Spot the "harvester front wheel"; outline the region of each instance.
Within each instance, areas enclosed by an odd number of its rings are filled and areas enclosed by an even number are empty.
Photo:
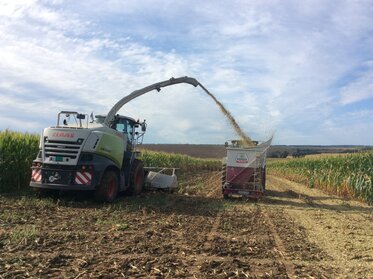
[[[144,171],[143,164],[140,160],[135,159],[132,165],[130,176],[130,184],[129,193],[132,195],[137,195],[141,193],[143,188],[145,175]]]
[[[112,202],[115,200],[118,193],[118,178],[117,174],[113,171],[109,170],[107,170],[104,174],[102,178],[101,183],[96,187],[94,195],[95,195],[95,200],[101,202]]]

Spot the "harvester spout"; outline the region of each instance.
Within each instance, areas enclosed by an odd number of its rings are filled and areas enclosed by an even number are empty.
[[[172,78],[168,80],[156,83],[135,91],[134,91],[117,102],[109,112],[106,117],[105,121],[104,122],[105,125],[110,126],[110,124],[116,114],[125,104],[134,99],[150,91],[155,90],[160,91],[162,87],[166,87],[172,85],[182,83],[187,83],[192,85],[196,87],[201,84],[195,79],[190,77],[185,76],[187,77]]]
[[[198,81],[194,78],[185,76],[185,77],[174,78],[164,81],[153,84],[138,90],[134,91],[116,103],[106,116],[104,123],[105,125],[110,127],[113,120],[116,114],[123,105],[132,100],[150,91],[155,90],[160,91],[162,87],[165,87],[181,83],[187,83],[192,85],[196,87],[200,86],[203,91],[213,99],[213,100],[227,118],[236,132],[243,140],[245,146],[252,146],[254,145],[251,140],[241,129],[236,121],[228,110],[224,106],[221,102],[219,102],[215,96],[210,92]]]

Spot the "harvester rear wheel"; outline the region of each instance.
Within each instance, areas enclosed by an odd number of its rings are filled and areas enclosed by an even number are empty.
[[[143,164],[140,160],[135,159],[132,165],[130,176],[130,186],[128,192],[132,195],[137,195],[141,193],[143,188],[145,175],[144,171]]]
[[[96,187],[94,195],[95,195],[95,199],[96,201],[105,202],[112,202],[115,200],[118,193],[118,178],[117,174],[113,171],[109,170],[107,170],[104,174],[102,178],[101,183]]]

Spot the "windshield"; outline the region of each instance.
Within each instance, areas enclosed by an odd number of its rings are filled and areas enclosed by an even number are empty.
[[[57,126],[60,127],[68,127],[83,128],[83,127],[84,122],[86,127],[88,126],[88,115],[86,114],[82,114],[77,112],[69,111],[61,111],[58,115]]]

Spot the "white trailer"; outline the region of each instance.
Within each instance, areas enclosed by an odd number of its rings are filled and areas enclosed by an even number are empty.
[[[223,159],[222,176],[222,192],[225,199],[232,195],[236,195],[257,198],[261,197],[264,193],[266,176],[266,161],[267,151],[271,144],[272,138],[269,139],[269,140],[253,147],[247,147],[243,148],[240,143],[240,141],[232,141],[232,145],[227,145],[227,156]]]

